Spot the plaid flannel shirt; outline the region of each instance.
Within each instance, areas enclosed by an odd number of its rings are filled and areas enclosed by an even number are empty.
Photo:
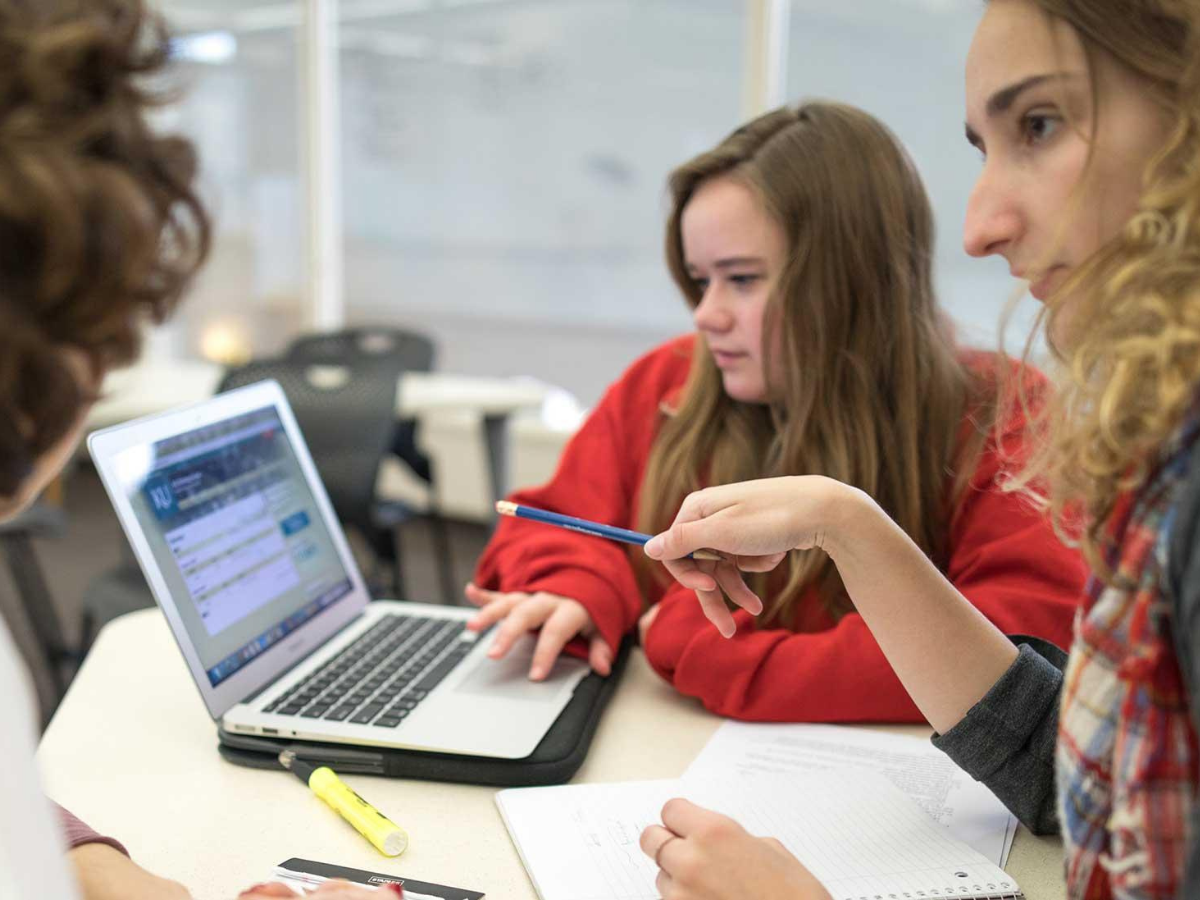
[[[1105,553],[1116,576],[1109,585],[1092,578],[1076,621],[1075,638],[1064,678],[1056,762],[1060,820],[1065,844],[1068,896],[1074,900],[1175,898],[1182,879],[1190,840],[1190,817],[1198,782],[1197,732],[1189,714],[1187,691],[1173,645],[1171,603],[1164,587],[1167,569],[1166,556],[1177,490],[1188,469],[1200,429],[1200,412],[1194,412],[1165,450],[1162,464],[1134,497],[1127,498],[1114,518]]]

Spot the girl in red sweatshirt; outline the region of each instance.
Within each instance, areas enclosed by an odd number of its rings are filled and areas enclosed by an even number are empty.
[[[784,474],[823,474],[867,491],[966,596],[999,628],[1066,645],[1085,574],[1080,556],[1063,546],[1037,511],[997,482],[1023,462],[1025,421],[1020,404],[999,404],[1000,387],[1012,370],[999,356],[959,348],[932,291],[933,221],[918,173],[897,140],[881,123],[857,109],[830,103],[810,103],[758,117],[671,175],[666,247],[667,264],[692,311],[697,333],[666,343],[635,362],[608,391],[567,447],[549,484],[513,495],[516,502],[654,534],[667,528],[686,494],[700,487]],[[471,626],[480,630],[500,621],[490,653],[502,657],[524,632],[540,629],[530,677],[543,678],[567,642],[580,638],[593,669],[606,675],[622,637],[638,627],[648,661],[664,678],[717,713],[755,721],[921,721],[921,717],[846,595],[835,568],[820,550],[799,552],[757,586],[767,611],[726,640],[710,625],[692,593],[651,568],[639,549],[506,517],[484,552],[466,597],[482,607]],[[1035,404],[1043,383],[1027,376],[1020,393]],[[734,578],[726,592],[747,590]]]

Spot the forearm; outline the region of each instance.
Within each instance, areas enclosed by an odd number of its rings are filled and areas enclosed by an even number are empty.
[[[75,872],[81,895],[86,900],[187,900],[190,896],[187,890],[180,884],[157,876],[143,869],[123,854],[106,844],[92,843],[78,846],[68,852],[67,856]]]
[[[830,531],[823,546],[834,561],[848,593],[891,666],[919,709],[938,732],[949,731],[1010,667],[1018,652],[1009,639],[951,584],[900,527],[863,493],[849,488],[838,528]]]

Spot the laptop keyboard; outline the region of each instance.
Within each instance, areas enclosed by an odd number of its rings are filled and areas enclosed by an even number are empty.
[[[444,679],[472,648],[478,635],[465,629],[465,620],[390,614],[383,617],[326,664],[266,706],[263,712],[394,728]]]

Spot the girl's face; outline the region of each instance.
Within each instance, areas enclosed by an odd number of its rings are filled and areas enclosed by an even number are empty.
[[[1118,233],[1136,210],[1145,166],[1165,140],[1168,122],[1161,108],[1153,102],[1144,81],[1104,53],[1094,53],[1091,73],[1081,40],[1071,25],[1050,19],[1029,0],[990,0],[969,52],[966,70],[966,138],[983,153],[983,167],[969,200],[964,231],[964,249],[973,256],[1002,255],[1014,276],[1029,280],[1031,294],[1044,301],[1069,274]],[[1100,104],[1098,117],[1092,101],[1093,78]]]
[[[686,266],[702,297],[693,313],[694,321],[722,375],[724,391],[735,401],[765,403],[768,393],[763,361],[763,320],[768,300],[782,268],[786,252],[786,238],[781,227],[768,215],[753,192],[735,179],[717,176],[701,184],[683,210],[680,227]]]

